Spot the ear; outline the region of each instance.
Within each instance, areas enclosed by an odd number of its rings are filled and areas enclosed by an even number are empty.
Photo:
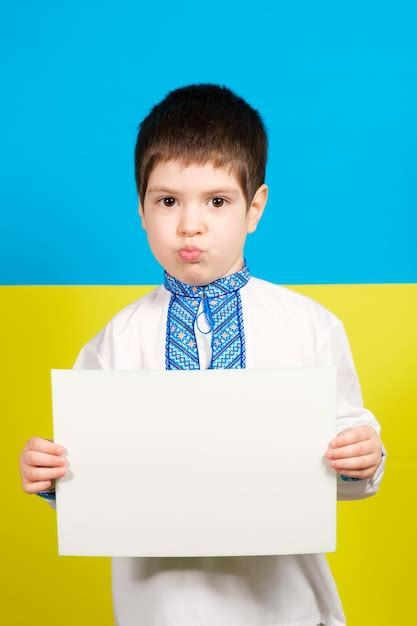
[[[139,216],[141,220],[142,229],[143,228],[146,232],[146,227],[145,216],[143,208],[141,203],[139,199],[138,212]]]
[[[262,184],[256,191],[251,204],[248,211],[247,218],[247,232],[250,233],[255,232],[258,223],[262,216],[265,207],[267,202],[268,194],[268,187],[266,184]]]

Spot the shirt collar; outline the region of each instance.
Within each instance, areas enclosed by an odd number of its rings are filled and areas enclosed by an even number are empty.
[[[244,286],[249,280],[251,276],[248,266],[245,259],[243,259],[243,267],[238,271],[230,275],[218,279],[206,285],[198,286],[188,284],[183,282],[171,275],[165,269],[164,274],[164,285],[166,289],[175,294],[187,297],[197,298],[206,297],[217,297],[222,296],[237,290]]]

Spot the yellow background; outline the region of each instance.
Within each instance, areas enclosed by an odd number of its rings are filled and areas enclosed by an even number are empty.
[[[21,488],[18,459],[25,442],[33,435],[52,438],[50,387],[50,368],[71,368],[80,348],[107,323],[116,312],[148,291],[152,287],[100,286],[19,286],[0,288],[1,343],[3,354],[1,378],[4,465],[3,510],[1,517],[1,622],[10,626],[24,625],[61,626],[113,626],[110,581],[110,560],[106,558],[57,557],[55,512],[39,497],[26,495]],[[319,301],[342,319],[349,337],[366,405],[377,417],[382,427],[382,437],[388,453],[386,473],[379,494],[365,500],[338,503],[338,549],[328,557],[350,626],[412,625],[417,623],[417,613],[414,586],[416,566],[416,513],[417,359],[417,285],[397,284],[393,285],[334,285],[289,287]]]

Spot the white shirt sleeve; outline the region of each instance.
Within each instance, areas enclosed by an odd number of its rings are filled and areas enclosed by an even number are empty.
[[[51,490],[53,491],[44,491],[38,492],[34,495],[37,495],[41,497],[46,501],[47,501],[51,508],[56,509],[56,505],[55,490]]]
[[[339,319],[331,328],[331,346],[333,354],[333,361],[337,368],[337,434],[348,428],[364,425],[370,425],[380,435],[381,427],[373,414],[368,410],[364,408],[361,390],[350,347],[343,324]],[[351,500],[365,498],[375,494],[378,490],[384,472],[387,453],[381,440],[382,450],[381,462],[373,478],[352,480],[337,474],[337,500]]]

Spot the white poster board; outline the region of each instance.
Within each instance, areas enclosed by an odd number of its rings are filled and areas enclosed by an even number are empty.
[[[263,369],[180,371],[104,370],[51,370],[54,440],[66,448],[69,467],[66,476],[56,482],[58,540],[59,555],[134,556],[211,556],[289,554],[327,552],[336,550],[336,473],[329,466],[324,456],[329,442],[336,434],[336,368],[325,366]]]

